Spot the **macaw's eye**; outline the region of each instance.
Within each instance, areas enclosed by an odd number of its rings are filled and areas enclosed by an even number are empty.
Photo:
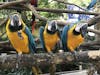
[[[51,31],[51,25],[48,25],[47,29],[50,31]]]

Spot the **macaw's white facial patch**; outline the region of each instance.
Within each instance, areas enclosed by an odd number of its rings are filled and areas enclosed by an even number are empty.
[[[51,25],[48,25],[47,29],[50,31],[51,31]]]
[[[21,20],[19,18],[19,26],[21,26]]]
[[[12,19],[10,23],[11,26],[14,26],[13,19]]]

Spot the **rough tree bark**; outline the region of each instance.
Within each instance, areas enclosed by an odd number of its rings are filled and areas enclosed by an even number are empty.
[[[31,55],[33,54],[23,54],[20,58],[19,56],[18,58],[16,54],[0,56],[0,61],[1,65],[0,63],[0,69],[11,68],[17,67],[16,66],[16,62],[17,64],[19,59],[20,61],[20,67],[31,67],[33,65],[37,65],[35,64],[40,65],[49,65],[53,63],[56,64],[67,63],[65,64],[76,62],[85,62],[86,63],[91,62],[89,63],[98,62],[100,59],[100,51],[85,51],[77,53],[77,55],[74,59],[74,56],[70,53],[66,52],[60,53],[51,54],[53,55],[46,53],[42,53]]]

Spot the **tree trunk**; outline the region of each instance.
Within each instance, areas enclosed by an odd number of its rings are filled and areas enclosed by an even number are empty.
[[[76,62],[83,62],[87,63],[88,62],[92,63],[97,62],[100,60],[100,51],[82,51],[84,52],[80,52],[75,55],[77,56],[73,56],[73,54],[67,52],[61,53],[51,54],[45,53],[33,54],[35,55],[29,54],[24,54],[21,56],[17,56],[16,54],[6,55],[1,55],[0,58],[0,64],[1,62],[0,67],[1,65],[0,69],[3,69],[8,68],[6,69],[10,68],[8,69],[16,67],[16,64],[19,63],[20,65],[20,67],[30,67],[34,65],[39,65],[37,66],[41,65],[45,65],[43,66],[47,65],[51,65],[52,63],[56,64],[67,63],[65,64]],[[19,62],[20,60],[20,64]]]

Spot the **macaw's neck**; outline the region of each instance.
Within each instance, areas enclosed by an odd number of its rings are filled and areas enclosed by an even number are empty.
[[[13,26],[9,25],[9,29],[11,32],[15,32],[19,30],[22,30],[23,29],[23,25],[19,26]]]

